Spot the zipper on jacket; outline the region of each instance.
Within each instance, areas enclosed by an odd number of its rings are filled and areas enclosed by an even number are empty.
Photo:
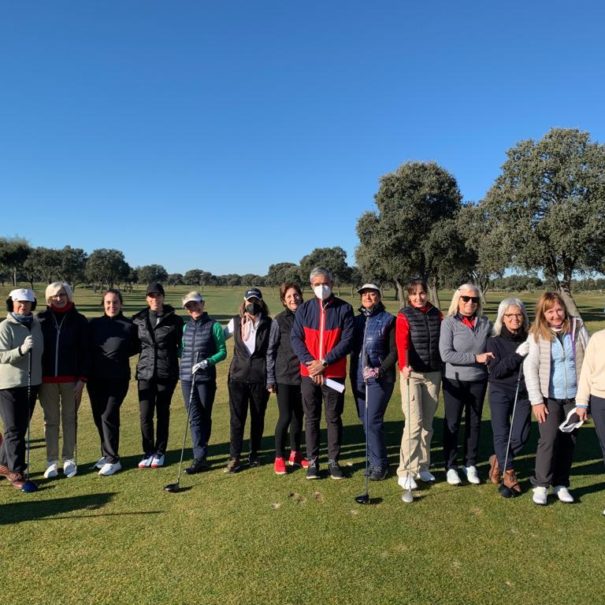
[[[55,372],[54,376],[57,377],[58,375],[58,367],[59,347],[59,343],[62,325],[65,319],[66,315],[67,314],[63,314],[60,325],[57,321],[55,314],[51,311],[52,316],[54,321],[57,332],[56,342],[55,349]]]
[[[319,300],[320,312],[320,326],[319,324],[320,331],[319,354],[319,359],[322,360],[324,359],[324,352],[323,354],[324,345],[323,338],[324,340],[325,318],[325,311],[322,300]]]

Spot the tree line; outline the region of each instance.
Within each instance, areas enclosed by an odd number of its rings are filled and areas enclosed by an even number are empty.
[[[603,280],[593,275],[605,273],[605,146],[592,141],[589,134],[575,129],[552,129],[540,140],[524,140],[509,149],[500,174],[481,201],[463,201],[455,176],[434,162],[406,162],[396,170],[381,177],[375,200],[376,209],[362,214],[357,223],[356,266],[348,266],[345,250],[338,246],[315,249],[297,262],[282,262],[270,265],[266,275],[246,274],[214,275],[210,272],[195,268],[183,273],[169,273],[159,263],[131,268],[121,251],[113,249],[97,249],[88,254],[84,250],[67,246],[61,249],[33,248],[22,238],[0,238],[0,280],[34,282],[62,279],[74,285],[84,283],[96,288],[160,281],[170,285],[215,286],[275,286],[287,280],[306,284],[310,270],[319,264],[333,271],[337,285],[357,285],[369,280],[395,287],[399,300],[404,301],[403,285],[411,277],[420,277],[427,281],[432,301],[438,303],[438,291],[471,280],[485,291],[491,287],[506,289],[535,289],[546,286],[558,290],[572,309],[576,309],[572,296],[573,287],[602,288]],[[522,287],[512,287],[504,281],[510,278]],[[525,275],[505,276],[511,270]]]

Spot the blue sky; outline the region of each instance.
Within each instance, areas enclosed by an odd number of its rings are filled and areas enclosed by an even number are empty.
[[[456,177],[465,200],[480,200],[498,174],[507,150],[521,139],[542,137],[551,127],[572,127],[591,132],[593,139],[605,144],[604,5],[598,1],[424,2],[243,0],[239,1],[59,0],[2,3],[0,15],[0,235],[26,237],[33,246],[121,249],[132,266],[161,263],[172,273],[197,267],[215,273],[265,273],[272,262],[296,261],[316,247],[341,245],[354,265],[356,219],[373,207],[380,176],[411,160],[436,161]]]

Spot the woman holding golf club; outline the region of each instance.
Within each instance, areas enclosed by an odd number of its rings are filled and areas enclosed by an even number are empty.
[[[285,309],[274,318],[279,329],[276,343],[275,358],[276,392],[279,415],[275,429],[275,445],[276,455],[274,463],[274,472],[278,475],[286,475],[286,461],[289,466],[301,466],[307,469],[308,463],[301,451],[301,445],[303,422],[303,412],[301,388],[300,361],[292,349],[290,338],[296,310],[303,301],[302,290],[298,284],[287,282],[280,285],[280,299]],[[286,444],[288,429],[290,429],[290,455],[286,457]]]
[[[37,394],[42,378],[42,358],[44,343],[39,320],[32,315],[36,305],[35,295],[31,289],[15,289],[10,292],[6,302],[8,313],[7,318],[0,323],[0,414],[4,428],[4,437],[0,446],[0,476],[4,477],[17,489],[24,491],[36,491],[36,486],[28,478],[29,452],[26,459],[26,437]]]
[[[487,351],[495,356],[488,362],[488,386],[494,449],[494,453],[489,459],[490,464],[489,479],[497,486],[502,481],[503,488],[501,492],[503,496],[514,496],[522,493],[513,465],[514,458],[519,454],[529,437],[531,408],[522,374],[523,361],[529,350],[527,339],[529,321],[524,304],[517,298],[506,298],[499,304],[497,316],[491,335],[487,342]]]
[[[561,502],[570,503],[575,500],[569,491],[569,479],[576,438],[576,429],[570,433],[559,431],[559,426],[569,412],[576,407],[575,400],[580,372],[589,337],[581,319],[570,315],[563,299],[557,292],[544,292],[537,303],[535,320],[530,330],[529,351],[524,363],[524,371],[527,388],[534,415],[538,421],[540,434],[536,454],[534,476],[530,479],[533,486],[533,502],[539,505],[546,505],[548,487],[552,486],[553,492]]]
[[[120,408],[128,390],[131,373],[129,358],[139,352],[139,345],[136,328],[130,319],[124,317],[122,311],[123,299],[120,290],[110,288],[103,294],[102,301],[104,316],[90,320],[90,334],[91,368],[87,385],[94,421],[99,434],[101,445],[101,457],[95,464],[100,476],[111,476],[122,469],[119,454]]]
[[[274,350],[278,332],[277,325],[270,319],[268,308],[262,297],[260,289],[252,288],[247,290],[237,316],[231,319],[224,331],[226,338],[234,337],[233,356],[229,370],[228,382],[230,414],[230,457],[225,472],[235,473],[241,469],[240,457],[242,449],[245,424],[249,408],[251,417],[249,463],[250,467],[260,466],[259,453],[264,427],[264,417],[270,393],[275,391]]]
[[[585,352],[576,398],[576,411],[580,420],[585,421],[590,413],[592,417],[605,462],[605,330],[601,330],[592,335]]]
[[[148,285],[146,292],[147,307],[132,317],[140,344],[140,355],[136,371],[140,412],[140,422],[142,438],[143,457],[137,466],[141,469],[162,467],[165,462],[165,455],[168,442],[171,399],[179,377],[178,356],[182,339],[183,321],[176,313],[174,308],[164,302],[165,294],[163,286],[156,282]],[[154,413],[157,417],[156,431],[154,435]]]
[[[393,391],[396,379],[395,369],[397,360],[397,350],[395,344],[395,318],[387,312],[381,301],[381,291],[375,284],[367,283],[357,290],[361,300],[360,313],[354,319],[353,347],[351,352],[350,379],[359,417],[363,424],[367,445],[367,472],[369,480],[378,481],[385,479],[388,474],[388,463],[384,432],[384,415]]]
[[[43,409],[47,455],[47,468],[44,474],[45,479],[57,477],[59,468],[59,435],[61,429],[63,438],[62,453],[64,476],[70,478],[77,474],[76,450],[77,446],[77,417],[83,389],[89,373],[89,328],[87,319],[77,311],[73,299],[73,292],[68,283],[58,281],[48,285],[45,294],[47,309],[38,315],[44,337],[43,376],[39,394],[41,405]]]
[[[443,316],[441,311],[428,302],[428,287],[423,279],[411,279],[406,286],[407,303],[397,315],[395,332],[397,348],[403,413],[405,418],[405,423],[401,441],[399,465],[397,472],[399,485],[405,490],[417,489],[415,478],[425,482],[432,482],[436,479],[430,471],[430,451],[433,432],[433,420],[438,406],[442,366],[439,350],[439,340]]]
[[[211,415],[216,391],[216,364],[226,358],[226,350],[223,327],[206,313],[204,297],[198,291],[192,291],[183,298],[183,305],[189,316],[189,321],[184,324],[180,370],[180,377],[183,397],[187,407],[193,447],[193,463],[184,471],[188,474],[195,474],[210,468],[207,457],[212,425]]]
[[[444,402],[445,406],[443,446],[447,482],[451,485],[459,485],[461,481],[456,465],[459,428],[463,410],[465,414],[465,435],[463,472],[470,484],[479,484],[480,480],[476,465],[477,461],[482,411],[487,385],[487,370],[486,365],[494,355],[486,350],[487,339],[491,331],[491,323],[482,313],[482,295],[478,287],[467,282],[455,290],[446,318],[442,321],[439,344],[439,349],[442,360],[445,364],[443,379]]]

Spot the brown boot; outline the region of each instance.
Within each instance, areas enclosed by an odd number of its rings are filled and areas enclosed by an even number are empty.
[[[497,458],[498,457],[494,454],[489,457],[490,468],[489,473],[489,478],[492,483],[496,485],[500,485],[501,474]]]
[[[21,490],[25,483],[25,479],[21,473],[14,472],[10,472],[7,476],[8,481],[17,489]]]
[[[520,485],[517,479],[514,469],[510,469],[505,471],[503,478],[503,485],[516,494],[520,494],[522,490]]]

